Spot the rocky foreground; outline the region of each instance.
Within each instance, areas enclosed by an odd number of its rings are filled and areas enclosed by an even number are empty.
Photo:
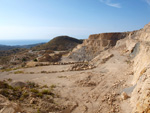
[[[51,63],[41,62],[29,62],[23,67],[15,69],[5,70],[1,70],[0,77],[1,81],[0,90],[0,113],[12,113],[16,112],[27,113],[91,113],[150,113],[150,77],[150,70],[150,24],[147,24],[143,29],[131,32],[119,33],[107,33],[92,35],[86,40],[75,48],[69,54],[62,57],[60,62]]]

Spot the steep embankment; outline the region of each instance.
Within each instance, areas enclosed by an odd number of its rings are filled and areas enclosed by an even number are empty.
[[[83,42],[83,44],[79,45],[75,48],[73,50],[69,55],[69,57],[78,61],[85,61],[85,60],[89,61],[91,60],[101,52],[116,45],[116,42],[119,40],[124,38],[129,35],[129,32],[126,32],[122,33],[106,33],[98,34],[90,35],[88,39]]]
[[[137,31],[130,32],[126,33],[106,33],[94,35],[90,35],[89,39],[85,40],[83,44],[79,45],[70,53],[69,57],[73,59],[80,60],[86,60],[91,61],[92,58],[93,63],[97,63],[97,64],[101,65],[100,62],[104,55],[105,57],[107,50],[109,54],[109,50],[111,51],[112,49],[119,50],[122,55],[128,58],[128,60],[124,61],[131,65],[130,69],[132,70],[132,74],[131,72],[133,79],[129,82],[134,85],[132,85],[127,87],[127,90],[130,90],[131,94],[130,102],[132,107],[132,113],[149,113],[150,111],[150,89],[150,85],[149,87],[150,81],[150,31],[150,23],[146,25],[145,24],[144,28]],[[113,63],[114,62],[118,59],[114,59]],[[114,47],[115,45],[115,48],[111,48]]]
[[[79,44],[80,44],[84,41],[80,40],[67,36],[59,36],[57,37],[56,37],[47,43],[42,45],[37,46],[32,48],[32,50],[49,50],[60,51],[67,50],[71,50],[76,46]]]
[[[133,62],[133,69],[134,77],[132,82],[135,86],[135,88],[132,93],[131,100],[131,101],[133,108],[133,113],[137,113],[135,112],[142,113],[149,113],[150,111],[149,104],[150,106],[150,89],[149,91],[150,87],[149,85],[150,81],[150,67],[149,69],[150,63],[150,29],[150,23],[146,25],[144,25],[146,26],[142,29],[136,32],[129,37],[129,39],[135,42],[137,42],[136,43],[133,49],[132,53],[134,53],[134,57],[131,61]],[[134,43],[128,43],[128,45],[132,45]]]

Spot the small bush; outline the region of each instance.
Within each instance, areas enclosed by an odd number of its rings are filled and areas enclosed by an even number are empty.
[[[33,60],[36,62],[39,60],[35,59]]]
[[[27,83],[27,87],[31,88],[35,88],[40,86],[39,85],[33,82],[28,81]]]
[[[45,95],[49,95],[54,96],[54,92],[53,94],[50,90],[43,90],[41,93]]]
[[[43,96],[44,95],[40,92],[36,94],[38,95],[37,96],[42,98]]]
[[[26,98],[30,95],[26,92],[24,92],[22,95],[22,97]]]
[[[23,74],[25,72],[21,71],[18,71],[14,72],[14,74]]]
[[[47,73],[47,71],[41,71],[41,73]]]
[[[25,58],[26,57],[22,58],[22,62],[26,62],[28,60]]]
[[[51,88],[52,89],[56,88],[56,85],[52,85],[50,86]]]
[[[35,89],[31,89],[30,91],[34,93],[39,93],[39,90]]]
[[[9,88],[9,86],[6,82],[2,81],[0,81],[0,88]]]
[[[12,79],[10,78],[8,78],[7,81],[12,82]]]
[[[0,91],[0,95],[1,94],[4,96],[8,97],[9,95],[9,90],[7,89],[3,89]]]
[[[49,86],[46,85],[42,86],[42,88],[49,88],[47,87]]]
[[[8,69],[2,69],[2,72],[8,72],[13,70],[10,68],[6,68]]]
[[[49,94],[51,92],[48,90],[44,90],[43,89],[42,94]]]

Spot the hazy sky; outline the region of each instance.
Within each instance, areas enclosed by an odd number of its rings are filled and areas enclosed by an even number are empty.
[[[146,24],[150,22],[150,0],[0,0],[0,40],[13,39],[50,39],[56,36],[63,35],[67,35],[72,36],[78,38],[87,38],[91,34],[106,32],[114,32],[127,31],[136,30],[142,28]]]

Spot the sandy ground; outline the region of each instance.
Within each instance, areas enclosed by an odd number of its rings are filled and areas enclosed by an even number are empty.
[[[63,99],[64,104],[69,104],[73,105],[73,109],[69,112],[76,113],[116,113],[130,113],[132,109],[130,105],[129,99],[125,100],[121,100],[120,97],[122,92],[127,88],[132,87],[131,82],[132,78],[131,71],[132,70],[130,66],[126,61],[127,57],[122,55],[117,51],[112,50],[111,53],[115,55],[105,63],[104,64],[100,64],[97,68],[91,70],[83,71],[71,71],[67,72],[51,73],[45,74],[47,73],[41,73],[41,71],[59,71],[68,69],[71,65],[58,65],[42,66],[30,68],[18,69],[26,73],[23,74],[16,74],[12,73],[15,71],[8,72],[4,72],[0,73],[0,79],[2,80],[7,78],[11,78],[15,81],[33,81],[42,84],[52,85],[56,85],[56,89]],[[27,74],[27,73],[31,73],[29,72],[34,72],[34,74]],[[131,92],[126,92],[130,95]],[[66,112],[67,113],[68,107],[64,113]]]

